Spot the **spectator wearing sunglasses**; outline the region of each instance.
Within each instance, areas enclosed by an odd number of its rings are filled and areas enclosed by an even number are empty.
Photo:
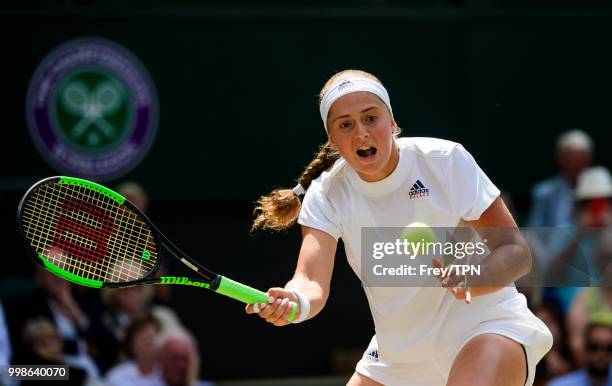
[[[578,370],[552,380],[548,386],[612,386],[612,377],[610,377],[610,365],[612,357],[612,325],[608,321],[604,322],[600,321],[592,321],[587,327],[585,333],[585,343],[586,361],[583,367]]]
[[[585,287],[602,287],[600,280],[607,267],[610,260],[606,253],[601,253],[604,246],[605,237],[612,226],[612,175],[606,167],[600,166],[595,166],[586,169],[580,174],[575,192],[575,209],[574,220],[563,227],[559,227],[554,230],[548,243],[548,263],[545,270],[546,274],[546,283],[556,288],[548,288],[544,293],[544,300],[548,302],[556,302],[561,306],[563,313],[567,313],[576,295]]]
[[[568,344],[578,364],[584,363],[586,357],[584,340],[585,338],[585,330],[590,320],[608,321],[612,321],[612,264],[608,263],[612,261],[612,226],[600,232],[598,249],[594,259],[603,263],[599,265],[609,265],[603,271],[599,284],[585,289],[580,292],[574,297],[567,319],[567,326],[569,339]]]

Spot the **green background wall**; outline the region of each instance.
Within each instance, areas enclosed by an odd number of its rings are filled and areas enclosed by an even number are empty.
[[[464,143],[495,182],[515,196],[524,211],[530,184],[554,171],[552,152],[555,135],[568,128],[581,126],[597,139],[597,162],[610,165],[611,157],[605,146],[610,142],[612,62],[608,47],[612,37],[612,12],[606,10],[565,12],[480,10],[444,8],[427,10],[396,7],[320,8],[159,8],[124,11],[116,9],[35,12],[25,11],[0,12],[0,30],[5,58],[0,65],[5,78],[2,96],[4,139],[12,148],[0,154],[0,163],[13,165],[2,173],[5,185],[16,184],[8,177],[41,176],[53,173],[35,151],[26,129],[24,103],[29,78],[42,58],[58,44],[79,36],[100,36],[119,42],[137,55],[152,74],[160,97],[160,122],[158,136],[147,158],[125,178],[141,180],[156,199],[251,199],[277,185],[291,185],[318,145],[325,140],[315,98],[326,77],[343,68],[362,68],[377,74],[389,89],[396,116],[406,135],[444,137]],[[18,156],[20,163],[10,163]]]
[[[324,7],[320,4],[289,7],[244,5],[237,7],[156,4],[129,7],[113,2],[57,2],[45,9],[0,8],[1,75],[0,178],[0,241],[12,266],[0,275],[28,274],[31,267],[15,230],[14,215],[17,202],[26,187],[37,178],[56,174],[35,150],[25,124],[25,95],[30,78],[42,58],[60,43],[85,35],[112,39],[132,51],[150,71],[160,97],[160,124],[157,138],[144,162],[123,178],[141,182],[151,194],[153,204],[151,216],[172,240],[214,269],[263,289],[284,283],[291,275],[299,243],[299,230],[275,235],[248,235],[252,201],[275,186],[290,186],[325,138],[315,99],[324,81],[337,70],[354,67],[371,71],[381,78],[389,90],[397,120],[406,135],[443,137],[464,143],[497,185],[510,192],[521,215],[528,209],[530,187],[535,181],[554,173],[554,138],[562,131],[576,126],[589,131],[596,140],[596,162],[612,167],[612,108],[612,54],[612,9],[508,9],[465,7],[412,8],[399,6]],[[323,315],[303,326],[275,329],[244,315],[240,304],[192,289],[175,289],[174,307],[200,341],[204,377],[218,379],[265,376],[326,374],[332,371],[331,354],[337,348],[364,349],[373,331],[367,307],[360,285],[344,261],[340,247],[330,302]]]

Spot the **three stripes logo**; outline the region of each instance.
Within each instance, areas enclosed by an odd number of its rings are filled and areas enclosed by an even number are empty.
[[[337,91],[341,91],[346,88],[354,86],[353,82],[352,82],[349,80],[345,80],[337,86]]]
[[[375,349],[366,354],[366,358],[371,361],[374,362],[378,362],[379,360],[379,355],[377,350]]]
[[[409,192],[409,198],[412,199],[420,198],[424,197],[429,196],[429,189],[425,187],[421,181],[417,179],[418,180],[414,183]]]

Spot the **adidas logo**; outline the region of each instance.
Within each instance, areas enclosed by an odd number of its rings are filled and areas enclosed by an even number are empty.
[[[342,89],[355,85],[349,80],[345,80],[337,86],[337,90],[339,91],[344,90]]]
[[[379,357],[378,352],[376,349],[366,354],[366,358],[371,361],[376,362],[377,362],[379,361]]]
[[[428,189],[424,186],[420,180],[417,180],[413,185],[410,190],[409,193],[409,198],[412,199],[424,197],[429,196],[429,189]]]

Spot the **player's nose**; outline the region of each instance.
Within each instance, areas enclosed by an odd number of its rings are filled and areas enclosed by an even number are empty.
[[[355,128],[355,134],[356,138],[361,139],[369,137],[369,131],[367,127],[361,122],[357,122]]]

